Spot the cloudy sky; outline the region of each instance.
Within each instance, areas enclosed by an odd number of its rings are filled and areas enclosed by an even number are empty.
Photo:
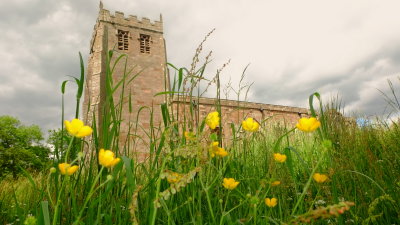
[[[130,14],[157,20],[161,12],[163,16],[168,61],[179,67],[189,67],[196,47],[207,33],[214,28],[217,28],[204,46],[204,55],[213,50],[212,61],[207,74],[214,74],[219,67],[230,59],[230,65],[222,72],[223,81],[232,80],[232,87],[237,87],[243,69],[250,63],[244,82],[253,83],[248,100],[265,103],[306,107],[308,96],[316,90],[321,93],[325,101],[337,95],[342,99],[347,113],[356,113],[367,116],[384,114],[390,111],[380,91],[388,92],[387,80],[391,79],[399,91],[400,61],[400,1],[317,1],[221,0],[169,0],[103,0],[104,7],[112,11],[118,10]],[[60,127],[61,99],[60,85],[63,80],[69,79],[68,75],[79,76],[79,63],[78,52],[82,52],[86,63],[89,50],[89,43],[98,12],[99,0],[1,0],[0,8],[0,115],[12,115],[18,117],[24,124],[39,124],[44,131]],[[66,104],[67,118],[73,116],[75,87],[71,84],[67,87]],[[235,97],[232,91],[230,97]]]

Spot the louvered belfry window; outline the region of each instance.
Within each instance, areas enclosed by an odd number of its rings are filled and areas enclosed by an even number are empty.
[[[129,44],[128,40],[129,36],[129,31],[118,30],[118,49],[121,50],[128,50]]]
[[[150,35],[140,34],[140,52],[143,53],[150,54],[150,44],[151,40]]]

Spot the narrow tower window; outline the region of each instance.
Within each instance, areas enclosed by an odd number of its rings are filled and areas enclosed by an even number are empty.
[[[140,52],[143,53],[150,54],[150,35],[140,34]]]
[[[129,31],[118,30],[118,49],[121,50],[128,50],[129,43],[128,41],[129,35]]]

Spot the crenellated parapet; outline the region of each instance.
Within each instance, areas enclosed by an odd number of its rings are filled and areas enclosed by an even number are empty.
[[[124,26],[142,29],[147,30],[154,31],[162,33],[163,31],[162,17],[160,15],[160,20],[158,21],[152,21],[149,19],[145,17],[138,19],[138,17],[133,15],[129,15],[128,17],[125,17],[124,13],[119,11],[115,11],[113,15],[109,10],[100,7],[99,15],[98,17],[98,21],[103,22],[105,22],[122,26]]]

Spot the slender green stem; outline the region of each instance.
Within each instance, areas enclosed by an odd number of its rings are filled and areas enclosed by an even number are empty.
[[[312,179],[313,175],[317,169],[319,165],[324,157],[320,157],[320,158],[310,175],[310,176],[306,184],[303,189],[303,191],[296,203],[295,206],[292,211],[291,216],[293,216],[296,212],[297,208],[302,201],[307,191],[310,186]]]
[[[257,205],[254,205],[253,208],[253,220],[254,218],[253,223],[256,225],[257,223],[257,218],[256,220],[257,216]]]
[[[200,181],[200,183],[206,195],[207,202],[211,216],[214,223],[215,225],[215,217],[213,212],[213,208],[212,207],[211,202],[208,191],[209,189],[210,188],[206,188],[203,183],[201,179],[199,179]]]
[[[234,207],[228,211],[223,213],[220,220],[220,225],[222,225],[224,220],[224,217],[229,214],[234,210],[244,204],[246,201],[242,201],[240,204]]]
[[[309,211],[311,211],[316,201],[317,197],[318,197],[320,192],[320,188],[319,187],[316,195],[314,199],[313,200],[312,204],[310,206]]]
[[[104,168],[104,166],[103,165],[99,172],[94,181],[87,197],[86,198],[81,210],[77,218],[73,224],[78,224],[80,220],[88,202],[94,193],[95,192],[94,189],[101,175]],[[96,189],[96,190],[102,186],[105,184],[103,184]]]
[[[67,174],[64,178],[56,200],[55,212],[53,218],[53,225],[55,225],[58,217],[59,211],[59,205],[61,201],[61,195],[64,189],[65,184],[68,180],[69,182],[69,177]],[[68,155],[72,146],[74,139],[74,137],[72,137],[67,150],[65,157],[65,163],[67,163],[68,157]]]
[[[51,174],[53,173],[49,173],[48,175],[46,187],[48,198],[50,202],[51,206],[55,207],[54,206],[51,195],[50,190],[50,182]]]
[[[274,150],[274,153],[278,152],[278,147],[279,149],[280,144],[282,141],[284,137],[285,137],[295,130],[297,128],[293,128],[287,132],[280,137],[279,138],[275,143],[273,150]]]
[[[365,177],[375,184],[384,194],[387,194],[385,191],[378,183],[368,176],[364,174],[357,171],[347,170],[343,171],[345,172],[349,172],[357,174]]]
[[[73,136],[70,141],[69,146],[68,145],[67,151],[65,155],[65,159],[64,162],[67,163],[68,161],[68,157],[71,147],[72,149],[73,142],[75,138],[74,136]]]
[[[56,201],[55,212],[53,218],[53,225],[56,225],[57,223],[58,216],[59,210],[59,205],[61,201],[61,196],[64,189],[65,184],[68,179],[69,182],[69,176],[67,175],[66,174],[62,183],[61,188],[58,194]]]
[[[150,223],[148,224],[154,225],[155,223],[157,211],[158,208],[157,207],[154,203],[154,201],[153,202],[153,208],[151,212],[150,219]],[[154,200],[155,200],[157,200],[159,195],[161,185],[161,181],[160,174],[158,176],[156,192]],[[164,171],[165,166],[167,157],[166,156],[162,163],[161,169],[160,170],[161,172]]]

